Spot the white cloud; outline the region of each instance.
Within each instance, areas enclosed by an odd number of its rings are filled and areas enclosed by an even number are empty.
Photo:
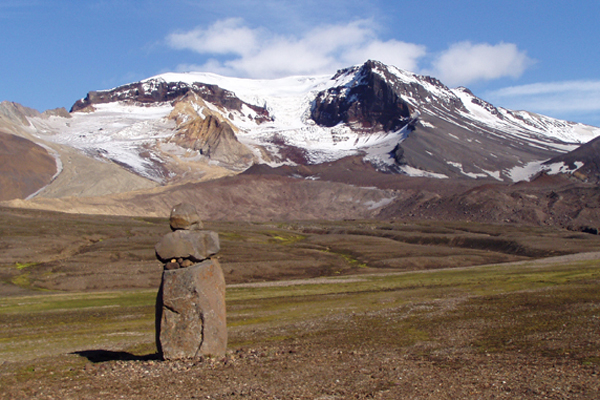
[[[600,112],[600,81],[563,81],[557,82],[539,83],[508,87],[486,93],[486,98],[500,105],[515,109],[523,109],[543,113],[556,114],[568,118],[567,114],[573,117],[587,114]]]
[[[562,81],[558,82],[538,83],[502,88],[492,93],[494,93],[499,96],[519,96],[551,94],[575,92],[583,93],[587,92],[596,93],[600,93],[600,81]]]
[[[410,71],[418,71],[418,61],[427,54],[425,46],[393,40],[385,42],[375,40],[363,46],[352,49],[342,58],[348,64],[355,64],[368,59],[378,60],[386,64],[391,65]]]
[[[256,51],[258,45],[257,41],[260,31],[251,29],[243,25],[243,20],[235,18],[217,21],[217,22],[207,29],[197,28],[188,32],[174,33],[170,34],[167,38],[167,42],[171,47],[181,50],[185,49],[194,51],[198,53],[227,54],[246,55]]]
[[[258,78],[269,78],[293,75],[331,73],[340,68],[362,63],[369,59],[376,59],[403,69],[417,70],[418,60],[426,54],[425,47],[395,40],[382,41],[377,38],[374,23],[369,20],[356,21],[345,24],[331,25],[314,28],[299,36],[285,36],[274,34],[262,29],[253,29],[246,27],[241,19],[228,19],[217,22],[207,29],[197,28],[191,31],[171,34],[167,38],[167,44],[176,49],[185,49],[213,57],[200,67],[202,70],[231,75]],[[181,70],[191,65],[182,65],[177,68]]]
[[[319,52],[314,49],[307,43],[303,41],[293,41],[282,39],[270,43],[269,46],[265,46],[256,53],[250,56],[228,61],[224,64],[234,73],[241,73],[250,77],[277,77],[293,75],[323,73],[332,71],[332,67],[335,63],[335,58],[331,56],[326,52]]]
[[[501,43],[494,45],[483,43],[476,44],[467,41],[454,44],[447,50],[442,53],[434,60],[432,74],[449,86],[466,85],[478,81],[491,80],[506,77],[518,78],[534,61],[529,58],[524,51],[520,51],[514,43]]]

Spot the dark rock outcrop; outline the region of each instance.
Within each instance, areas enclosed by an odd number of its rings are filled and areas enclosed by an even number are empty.
[[[406,161],[404,157],[404,150],[400,144],[399,144],[393,149],[392,153],[394,159],[397,164],[400,165],[406,164]]]
[[[317,124],[327,127],[331,127],[341,123],[349,124],[354,130],[370,132],[383,131],[389,132],[400,129],[410,122],[413,109],[393,88],[388,80],[376,71],[379,62],[369,61],[363,65],[350,82],[342,86],[334,87],[318,93],[311,107],[311,117]],[[338,77],[345,71],[341,71],[333,79]]]

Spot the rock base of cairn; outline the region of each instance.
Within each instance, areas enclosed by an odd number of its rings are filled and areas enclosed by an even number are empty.
[[[164,236],[155,248],[158,259],[165,263],[156,303],[156,337],[157,349],[165,360],[190,359],[206,356],[221,356],[225,354],[227,343],[225,296],[225,282],[221,267],[216,259],[210,259],[220,250],[217,232],[199,230],[202,226],[194,207],[188,204],[181,204],[174,207],[170,217],[171,227],[174,231]]]

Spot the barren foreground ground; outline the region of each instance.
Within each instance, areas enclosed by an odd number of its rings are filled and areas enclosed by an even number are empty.
[[[271,224],[205,224],[220,233],[223,248],[219,258],[227,277],[229,351],[225,358],[166,363],[156,357],[154,343],[154,302],[161,267],[153,258],[152,245],[169,229],[165,220],[82,216],[1,209],[0,314],[0,399],[236,399],[451,399],[600,399],[600,268],[598,236],[543,228],[465,224],[407,224],[360,221]]]

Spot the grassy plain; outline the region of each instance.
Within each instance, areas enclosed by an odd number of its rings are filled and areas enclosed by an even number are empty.
[[[451,268],[525,260],[600,250],[600,236],[548,227],[482,224],[462,222],[437,222],[353,221],[305,221],[278,223],[206,222],[205,228],[219,232],[222,251],[217,255],[229,284],[341,275]],[[153,289],[158,287],[162,268],[154,253],[154,246],[169,229],[166,219],[79,215],[4,208],[0,208],[0,296],[32,293],[32,291],[96,291],[120,289]]]

